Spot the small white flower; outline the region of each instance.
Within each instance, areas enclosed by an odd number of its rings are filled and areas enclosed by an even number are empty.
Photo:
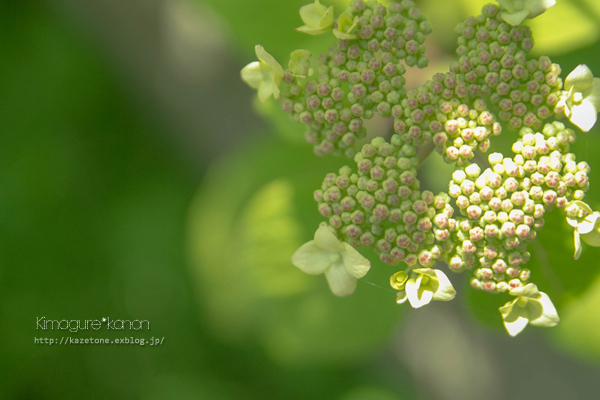
[[[519,25],[523,20],[527,18],[531,19],[545,12],[549,8],[556,4],[556,0],[496,0],[506,10],[500,14],[504,21],[513,26]]]
[[[531,283],[528,285],[510,290],[509,294],[517,297],[514,300],[499,308],[508,334],[513,337],[520,333],[528,324],[544,327],[552,327],[558,324],[560,319],[554,306],[551,300],[547,294],[540,292],[535,284]]]
[[[340,242],[327,226],[321,225],[317,230],[313,239],[301,246],[294,254],[291,259],[292,263],[304,272],[315,275],[324,273],[333,293],[338,296],[347,296],[353,293],[356,287],[357,280],[366,275],[370,268],[370,262],[348,243]]]
[[[595,78],[589,68],[585,64],[580,64],[565,79],[563,96],[560,101],[560,105],[564,105],[565,114],[571,122],[585,132],[589,131],[596,123],[598,110],[600,109],[600,78]]]
[[[241,71],[241,79],[251,87],[258,90],[259,101],[265,102],[272,94],[276,100],[280,94],[279,85],[283,77],[284,72],[283,69],[273,56],[266,52],[262,45],[255,45],[255,51],[256,55],[259,60],[246,65]]]
[[[397,303],[402,304],[408,299],[413,308],[419,308],[429,303],[433,300],[440,301],[447,301],[451,300],[455,297],[456,292],[446,275],[440,270],[429,268],[422,268],[409,271],[410,277],[406,271],[400,271],[390,277],[390,283],[393,288],[400,291],[397,294]]]
[[[580,256],[582,251],[581,240],[582,239],[588,244],[595,247],[600,247],[600,212],[593,212],[591,208],[585,202],[576,200],[568,204],[565,210],[567,213],[567,222],[574,228],[574,244],[575,250],[574,259],[577,260]]]

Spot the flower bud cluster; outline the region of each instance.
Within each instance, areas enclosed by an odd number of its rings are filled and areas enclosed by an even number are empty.
[[[423,55],[425,36],[431,32],[430,24],[411,0],[391,3],[386,7],[375,1],[353,0],[346,11],[356,24],[349,35],[355,38],[341,40],[326,53],[319,56],[311,77],[297,77],[289,70],[284,71],[281,102],[284,111],[291,114],[291,118],[307,125],[306,140],[313,145],[316,155],[344,153],[351,158],[355,152],[354,143],[367,135],[363,125],[364,119],[369,119],[376,113],[384,117],[390,116],[392,108],[405,97],[404,80],[405,65],[423,68],[429,63]]]
[[[329,218],[329,225],[336,230],[340,239],[356,247],[362,246],[374,248],[384,262],[393,265],[403,261],[410,265],[418,264],[428,267],[432,266],[437,258],[451,250],[452,244],[448,240],[450,233],[446,226],[442,226],[439,233],[434,234],[434,221],[447,221],[454,209],[448,204],[450,197],[443,193],[435,196],[429,191],[420,191],[420,183],[416,178],[416,167],[418,163],[413,145],[405,144],[400,147],[386,142],[381,138],[376,138],[370,144],[364,145],[362,149],[355,157],[357,173],[347,166],[340,169],[338,174],[331,173],[326,176],[321,189],[314,192],[314,198],[319,203],[318,210],[324,216]]]
[[[562,86],[562,81],[559,77],[561,70],[559,64],[553,64],[548,57],[543,56],[538,59],[527,59],[527,53],[532,49],[533,41],[529,27],[525,26],[512,26],[503,21],[500,15],[498,6],[490,4],[483,7],[481,15],[469,18],[456,28],[459,34],[457,53],[460,57],[457,63],[452,64],[451,70],[462,75],[467,83],[478,84],[482,95],[489,95],[493,104],[499,108],[498,114],[499,120],[508,121],[511,128],[518,129],[523,125],[539,129],[543,121],[551,116],[562,114],[563,110],[557,107]]]
[[[575,139],[575,133],[559,122],[544,125],[542,133],[536,133],[530,128],[522,128],[520,132],[521,137],[512,147],[514,158],[506,158],[500,153],[491,153],[488,158],[491,167],[482,172],[478,165],[471,164],[454,172],[450,184],[449,193],[455,200],[461,215],[456,218],[456,230],[451,238],[458,244],[449,257],[449,267],[455,271],[476,267],[471,285],[475,288],[493,292],[503,292],[526,284],[529,279],[530,272],[522,267],[530,257],[526,249],[526,242],[535,238],[537,233],[544,225],[544,214],[555,207],[564,208],[571,200],[583,198],[589,186],[588,174],[590,170],[586,162],[576,163],[574,154],[568,152],[569,146]]]

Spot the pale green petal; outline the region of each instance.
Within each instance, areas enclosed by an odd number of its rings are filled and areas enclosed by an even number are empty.
[[[357,25],[358,21],[358,17],[354,17],[348,12],[344,12],[338,17],[337,22],[337,27],[333,31],[334,35],[339,39],[346,40],[351,40],[356,38],[358,35],[351,33]]]
[[[279,90],[277,86],[271,81],[264,81],[260,86],[258,90],[258,97],[261,102],[265,102],[272,94],[274,98],[278,98],[279,96]]]
[[[245,66],[241,71],[241,77],[244,82],[246,82],[251,88],[258,89],[262,83],[264,79],[264,68],[261,67],[261,62],[255,61]]]
[[[590,88],[592,86],[594,77],[590,69],[584,64],[579,64],[566,78],[564,84],[564,89],[569,90],[574,87],[575,92],[581,92],[586,89]]]
[[[441,271],[436,269],[434,271],[437,277],[438,287],[433,296],[433,300],[442,301],[447,301],[451,300],[456,296],[456,292],[447,276]]]
[[[574,231],[574,249],[575,247],[574,258],[576,260],[578,260],[581,255],[582,251],[581,240],[579,232],[576,228]]]
[[[304,272],[313,275],[324,273],[331,265],[331,253],[316,246],[313,240],[311,240],[303,245],[292,255],[291,262],[294,265]]]
[[[283,69],[281,65],[276,61],[274,57],[267,52],[266,51],[263,46],[259,45],[255,45],[255,52],[259,60],[265,63],[273,69],[275,79],[279,78],[279,81],[283,75]],[[274,82],[277,84],[280,82]]]
[[[497,0],[500,5],[509,12],[512,13],[515,11],[513,3],[513,0]]]
[[[321,4],[320,4],[319,0],[315,0],[314,3],[302,6],[299,11],[302,20],[304,24],[313,27],[319,27],[320,22],[323,16],[327,11],[327,7]]]
[[[510,336],[514,337],[523,330],[526,326],[529,320],[529,313],[528,309],[524,307],[520,307],[517,303],[518,298],[512,301],[499,308],[500,313],[501,312],[505,327]]]
[[[529,321],[525,318],[523,317],[519,317],[511,322],[504,321],[504,325],[506,330],[511,337],[513,337],[517,335],[527,326],[528,322]]]
[[[528,18],[533,18],[543,13],[548,9],[556,4],[556,0],[526,0],[525,3],[524,8],[530,11]]]
[[[515,299],[509,302],[508,302],[503,306],[499,308],[499,310],[503,316],[503,317],[509,313],[512,309],[515,303],[517,302],[518,298],[515,298]]]
[[[577,126],[584,132],[588,132],[592,128],[596,122],[597,118],[597,111],[593,104],[584,100],[581,104],[573,106],[571,112],[570,121]]]
[[[600,78],[594,78],[592,86],[581,92],[585,100],[591,103],[597,110],[600,109]]]
[[[356,34],[348,33],[341,32],[341,31],[335,28],[333,29],[333,33],[338,39],[343,40],[352,40],[357,38],[357,36]]]
[[[546,293],[540,292],[541,295],[541,299],[534,302],[541,306],[542,310],[541,316],[537,318],[533,318],[533,315],[530,314],[530,320],[529,322],[531,325],[545,327],[552,327],[557,325],[560,321],[557,311],[550,298]]]
[[[344,242],[343,245],[344,249],[341,253],[342,260],[345,267],[348,273],[358,279],[359,279],[366,275],[369,270],[371,266],[370,261],[361,255],[354,247],[349,244]]]
[[[396,302],[399,304],[400,304],[404,303],[407,299],[407,294],[405,290],[399,290],[401,291],[397,292],[396,298]]]
[[[581,239],[587,243],[589,245],[595,247],[600,247],[600,226],[596,228],[596,229],[589,233],[584,235],[581,235]]]
[[[518,26],[528,15],[529,14],[529,10],[520,10],[522,11],[517,11],[513,13],[503,12],[501,14],[502,19],[509,24],[513,26]]]
[[[340,263],[334,263],[325,273],[328,282],[331,290],[335,295],[340,296],[347,296],[353,293],[356,287],[357,279],[350,275],[346,270],[344,266]]]
[[[334,19],[333,14],[333,7],[328,8],[320,4],[318,0],[317,0],[312,4],[306,5],[300,8],[300,15],[304,25],[296,30],[306,33],[313,34],[320,34],[330,29],[333,24]]]
[[[539,299],[540,297],[540,293],[537,287],[534,283],[530,283],[524,286],[512,289],[509,292],[509,294],[515,296],[519,296],[534,299]]]
[[[593,214],[589,214],[579,223],[578,228],[579,233],[582,235],[589,233],[595,228],[597,222],[600,215],[600,214],[595,213],[591,213]]]
[[[433,296],[433,291],[423,290],[419,287],[422,279],[422,274],[416,279],[409,279],[406,284],[406,292],[410,303],[413,308],[418,308],[423,306],[427,304],[432,300]]]
[[[431,278],[436,279],[437,279],[437,276],[434,269],[430,268],[416,268],[418,269],[413,269],[411,272],[414,274],[422,275],[426,275]]]
[[[314,28],[307,25],[304,25],[294,29],[297,31],[308,34],[317,35],[327,32],[332,27]]]
[[[333,233],[330,228],[325,225],[321,225],[315,233],[314,238],[315,244],[321,248],[330,252],[341,252],[344,248],[342,244]]]
[[[579,222],[578,218],[570,217],[567,216],[566,218],[569,225],[573,227],[573,228],[577,228],[579,224]]]
[[[332,27],[334,21],[334,17],[333,6],[330,6],[327,10],[326,12],[321,19],[320,24],[319,22],[319,27],[329,29]]]

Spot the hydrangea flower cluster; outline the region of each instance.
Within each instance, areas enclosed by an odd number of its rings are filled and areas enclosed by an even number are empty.
[[[324,178],[321,188],[313,192],[318,211],[325,219],[313,238],[292,256],[292,263],[309,274],[324,273],[333,292],[340,296],[350,295],[371,264],[356,248],[371,248],[384,263],[403,268],[391,276],[390,285],[397,290],[397,303],[409,302],[416,309],[434,300],[449,301],[457,294],[445,273],[436,267],[445,263],[452,272],[471,270],[471,287],[514,297],[499,309],[507,332],[513,337],[529,325],[551,327],[560,321],[551,299],[530,281],[528,244],[544,226],[544,214],[558,207],[574,229],[575,259],[582,253],[581,239],[591,246],[600,246],[600,214],[583,201],[589,186],[589,165],[569,151],[578,129],[586,132],[595,124],[600,104],[600,82],[584,64],[576,68],[562,83],[560,66],[543,56],[536,59],[528,56],[534,44],[530,28],[523,24],[524,19],[536,17],[555,4],[554,0],[503,0],[484,6],[480,14],[457,25],[457,57],[446,73],[439,73],[416,89],[406,90],[404,74],[407,68],[426,68],[424,40],[433,28],[412,0],[393,2],[386,7],[376,1],[352,0],[348,8],[336,17],[333,9],[316,1],[299,9],[303,24],[297,31],[314,35],[331,33],[338,39],[337,44],[316,58],[306,49],[293,50],[286,70],[260,46],[255,47],[258,60],[242,69],[242,79],[257,90],[261,102],[273,95],[291,119],[306,125],[306,138],[318,156],[330,154],[347,156],[351,162]],[[455,169],[446,194],[421,191],[416,168],[434,150]],[[365,144],[367,131],[363,121],[376,116],[393,119],[394,133],[389,140],[379,136]],[[493,138],[505,131],[516,132],[511,155],[494,152],[476,163],[476,155],[489,152]],[[559,121],[567,116],[575,129]]]

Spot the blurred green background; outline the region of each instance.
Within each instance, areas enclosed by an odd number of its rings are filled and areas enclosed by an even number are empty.
[[[1,0],[0,9],[0,255],[0,399],[340,399],[344,400],[465,399],[597,399],[600,391],[600,249],[585,247],[581,260],[573,262],[572,232],[559,214],[548,216],[547,225],[532,246],[533,280],[553,298],[563,322],[555,329],[530,328],[513,340],[504,333],[497,308],[507,299],[468,290],[464,275],[450,276],[460,293],[454,301],[413,310],[397,305],[386,281],[395,268],[374,261],[374,267],[352,297],[340,299],[331,295],[323,278],[303,275],[288,262],[293,251],[310,238],[320,219],[311,195],[326,173],[338,170],[347,160],[331,157],[316,159],[301,137],[302,128],[288,122],[273,101],[257,108],[251,91],[239,79],[239,69],[254,59],[253,46],[260,43],[282,62],[297,47],[323,51],[334,39],[301,35],[291,28],[301,25],[297,10],[307,0],[98,0]],[[535,55],[546,54],[563,66],[563,77],[581,62],[600,75],[600,7],[595,0],[558,0],[558,5],[531,22],[536,40]],[[150,333],[128,336],[165,338],[163,346],[53,346],[34,344],[34,336],[61,338],[65,331],[36,331],[36,317],[52,319],[93,319],[102,317],[150,320]],[[445,70],[454,50],[453,26],[486,3],[478,0],[423,0],[416,3],[430,18],[435,30],[427,44],[431,65],[426,71],[409,71],[411,85],[417,86],[435,72]],[[600,210],[600,185],[593,183],[600,168],[600,128],[580,136],[574,150],[593,167],[589,204]],[[423,167],[424,187],[442,191],[450,172],[434,157]],[[389,122],[379,121],[371,129],[389,135]],[[506,149],[514,138],[508,132],[495,145]],[[346,0],[322,1],[341,13]],[[76,337],[105,337],[91,332],[79,332]],[[106,334],[110,339],[126,336],[119,332]]]

